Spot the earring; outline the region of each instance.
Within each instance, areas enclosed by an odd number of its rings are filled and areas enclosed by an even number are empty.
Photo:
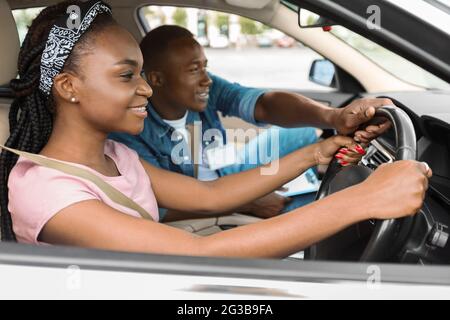
[[[76,102],[76,98],[74,97],[73,97],[69,100],[74,103]]]

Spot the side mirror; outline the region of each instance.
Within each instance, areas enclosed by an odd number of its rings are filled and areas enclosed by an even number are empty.
[[[298,12],[298,23],[301,28],[310,28],[323,27],[327,27],[337,24],[333,22],[333,21],[323,17],[315,13],[299,7]]]
[[[317,84],[329,87],[336,88],[336,72],[333,63],[328,60],[324,59],[318,59],[314,60],[311,66],[309,74],[309,80]]]

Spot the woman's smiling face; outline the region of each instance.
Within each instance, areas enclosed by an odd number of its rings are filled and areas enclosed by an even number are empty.
[[[86,54],[80,58],[80,76],[74,77],[73,84],[76,96],[79,102],[78,106],[81,117],[92,127],[105,133],[116,132],[126,132],[134,135],[140,133],[144,126],[144,120],[147,115],[145,108],[147,104],[147,100],[152,94],[152,89],[142,77],[143,58],[138,44],[129,32],[119,25],[112,25],[97,33],[88,35],[93,37]]]

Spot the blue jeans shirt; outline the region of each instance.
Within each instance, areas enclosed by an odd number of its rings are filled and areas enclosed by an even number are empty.
[[[255,125],[265,125],[255,120],[254,113],[257,101],[266,91],[261,89],[244,87],[238,84],[229,82],[217,76],[210,74],[212,82],[209,93],[209,99],[205,111],[200,113],[188,111],[186,125],[201,124],[202,142],[204,149],[212,143],[226,144],[226,138],[225,131],[219,117],[219,111],[224,116],[235,116]],[[194,177],[194,167],[190,150],[186,145],[187,154],[181,157],[183,161],[173,161],[172,152],[181,143],[186,143],[177,139],[173,128],[164,122],[149,101],[147,108],[148,116],[144,121],[144,129],[140,134],[135,136],[124,133],[111,133],[109,138],[125,144],[136,151],[140,157],[155,166],[174,172]],[[280,154],[272,159],[282,156],[306,145],[315,142],[317,138],[313,128],[284,129],[280,128]],[[247,170],[261,164],[261,158],[252,166],[245,165],[233,166],[218,170],[217,173],[222,176]],[[204,133],[211,129],[215,129],[215,135],[208,137]],[[160,219],[165,215],[166,209],[160,208]],[[256,143],[252,146],[249,150],[254,150]],[[270,133],[265,135],[270,139]]]
[[[265,93],[265,90],[244,87],[238,84],[229,82],[219,77],[210,74],[212,81],[209,93],[209,99],[205,111],[200,113],[196,112],[188,111],[187,121],[186,125],[191,125],[197,122],[201,122],[202,128],[202,136],[208,129],[218,129],[217,135],[221,135],[225,144],[225,132],[220,120],[218,112],[225,116],[234,116],[256,125],[262,125],[254,119],[254,111],[258,98]],[[180,141],[173,138],[173,128],[166,124],[155,110],[150,101],[147,107],[148,116],[144,121],[144,129],[139,135],[135,136],[124,133],[114,133],[110,134],[109,138],[125,144],[136,151],[140,157],[151,164],[164,169],[194,177],[194,166],[190,158],[185,160],[180,164],[175,164],[172,160],[171,154],[175,146],[179,145]],[[207,147],[209,144],[215,142],[212,136],[211,139],[206,141],[202,138],[203,147]]]

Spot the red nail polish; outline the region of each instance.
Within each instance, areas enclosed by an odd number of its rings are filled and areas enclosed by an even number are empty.
[[[341,154],[337,154],[336,153],[335,158],[339,159],[343,159],[343,155]]]
[[[359,154],[364,155],[366,152],[362,147],[358,145],[358,146],[355,147],[355,149]]]
[[[344,166],[348,165],[348,162],[344,161],[339,162],[342,163],[340,164]]]
[[[338,151],[343,154],[348,154],[348,149],[346,148],[342,148]]]

